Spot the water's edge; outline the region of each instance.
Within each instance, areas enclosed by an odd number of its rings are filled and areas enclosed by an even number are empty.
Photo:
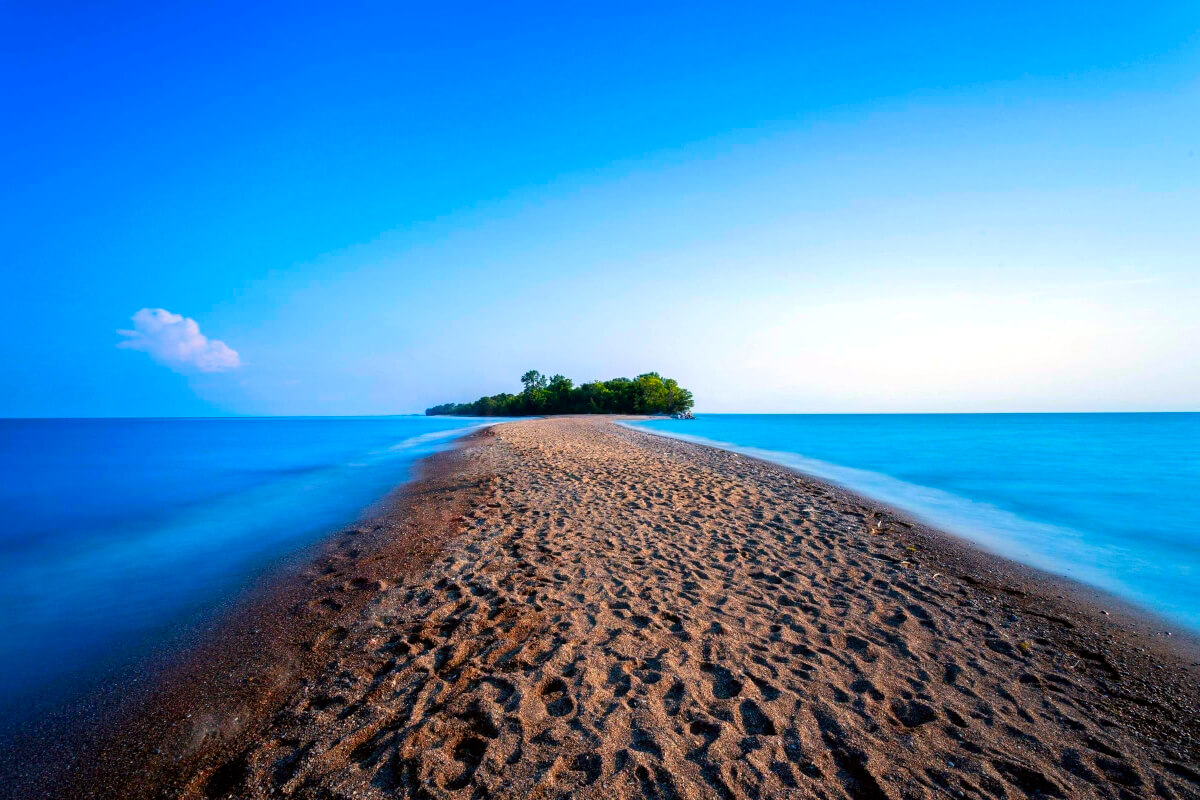
[[[1063,536],[1077,541],[1081,534],[1064,527],[1025,519],[989,504],[961,497],[939,489],[915,485],[882,473],[835,464],[789,452],[747,446],[654,428],[631,421],[618,421],[621,426],[634,431],[735,453],[789,470],[842,491],[922,525],[937,533],[1026,569],[1051,582],[1063,585],[1098,609],[1119,609],[1140,627],[1145,624],[1156,630],[1180,630],[1194,645],[1200,644],[1200,617],[1169,613],[1118,585],[1103,574],[1074,564],[1066,564],[1021,544],[1020,539],[1033,535]],[[1020,538],[1006,538],[1008,532],[1020,532]],[[912,502],[917,497],[925,502]]]
[[[0,740],[11,738],[29,725],[42,725],[51,718],[102,717],[121,704],[123,695],[183,659],[202,640],[220,630],[228,618],[274,586],[291,578],[315,559],[339,532],[377,516],[393,496],[418,480],[422,464],[432,456],[455,448],[460,441],[499,422],[464,420],[462,427],[429,432],[396,443],[375,458],[396,458],[397,479],[383,486],[361,505],[323,521],[310,535],[300,536],[265,553],[239,575],[231,575],[227,584],[190,604],[163,612],[134,635],[114,636],[112,645],[98,658],[81,656],[79,663],[65,664],[60,660],[45,664],[42,658],[21,659],[10,665],[15,669],[24,661],[26,669],[40,669],[40,682],[0,696]],[[62,596],[71,576],[90,567],[82,556],[70,553],[57,565],[47,562],[40,590]],[[126,561],[135,559],[145,547],[135,539],[131,543],[100,541],[82,553],[109,548]],[[73,628],[48,623],[42,634],[71,644]],[[161,574],[141,576],[145,580],[170,580],[170,572],[160,570]],[[292,517],[266,522],[283,527],[295,524]],[[305,486],[292,487],[298,504],[303,501]],[[200,520],[213,523],[204,503],[195,513],[209,515]]]
[[[388,584],[422,568],[422,559],[437,553],[448,538],[437,531],[459,516],[445,513],[447,496],[462,504],[480,489],[463,481],[460,454],[478,443],[499,420],[468,427],[412,461],[406,476],[340,526],[331,529],[253,582],[176,647],[140,662],[141,672],[129,672],[90,696],[90,703],[67,707],[20,727],[15,737],[0,738],[0,777],[26,789],[19,796],[74,796],[76,787],[104,774],[111,779],[100,796],[123,796],[125,782],[147,780],[150,772],[127,776],[124,765],[133,757],[165,773],[187,772],[172,759],[158,758],[161,744],[182,735],[179,728],[213,726],[222,734],[206,737],[194,754],[227,748],[270,706],[270,701],[321,669],[324,647],[337,640],[332,635],[377,595],[372,591],[357,591],[386,575]],[[332,613],[322,604],[332,595],[339,607]]]

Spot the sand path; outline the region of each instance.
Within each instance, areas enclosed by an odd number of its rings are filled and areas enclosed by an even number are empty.
[[[339,798],[430,797],[808,797],[853,798],[1198,797],[1195,670],[1137,648],[981,571],[896,518],[813,481],[752,459],[634,432],[599,419],[555,419],[500,425],[470,459],[490,489],[431,568],[416,578],[371,586],[377,596],[325,644],[325,667],[292,694],[237,755],[184,781],[182,796]],[[345,574],[334,570],[327,580],[345,588]]]

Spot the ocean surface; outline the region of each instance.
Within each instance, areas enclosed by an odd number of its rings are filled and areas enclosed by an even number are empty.
[[[412,463],[478,426],[498,421],[441,417],[364,417],[360,418],[287,418],[0,420],[0,719],[7,720],[81,700],[89,692],[202,627],[256,580],[344,525],[409,477]]]
[[[930,524],[973,541],[992,552],[1095,586],[1200,633],[1200,413],[1120,414],[791,415],[697,415],[697,420],[653,420],[630,425],[772,461],[833,482],[908,512]]]

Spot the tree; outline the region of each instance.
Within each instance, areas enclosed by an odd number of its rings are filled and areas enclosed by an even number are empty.
[[[636,413],[636,398],[637,388],[634,382],[627,378],[622,377],[609,380],[605,384],[610,393],[611,403],[604,413]]]
[[[584,413],[608,413],[613,406],[613,394],[604,382],[597,380],[581,385],[577,391],[579,398],[579,412]]]
[[[573,411],[573,399],[572,394],[573,382],[560,374],[556,374],[549,379],[546,391],[546,406],[556,410],[548,413],[561,413]]]
[[[521,381],[524,386],[524,390],[526,394],[531,394],[538,389],[546,388],[547,384],[547,379],[541,373],[536,370],[529,370],[521,377]]]
[[[676,413],[689,410],[693,401],[691,392],[679,386],[674,379],[665,379],[657,372],[644,373],[633,380],[621,377],[605,381],[592,381],[576,387],[571,380],[558,373],[548,378],[534,369],[521,376],[523,391],[518,395],[503,393],[482,397],[472,403],[446,403],[426,409],[426,415],[524,416],[528,415],[578,413],[606,413],[635,414]]]
[[[667,399],[668,395],[667,388],[659,374],[652,372],[641,375],[636,379],[637,387],[637,410],[645,414],[664,413],[667,409]]]

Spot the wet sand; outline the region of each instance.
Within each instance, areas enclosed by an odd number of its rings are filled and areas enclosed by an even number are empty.
[[[340,536],[303,577],[254,604],[165,682],[148,705],[124,718],[60,778],[55,793],[69,797],[296,798],[473,797],[814,797],[849,798],[1200,797],[1200,670],[1195,642],[1090,592],[985,553],[837,488],[751,458],[626,429],[600,418],[562,418],[505,424],[469,437],[458,450],[429,459],[423,479],[403,492],[376,522]]]

